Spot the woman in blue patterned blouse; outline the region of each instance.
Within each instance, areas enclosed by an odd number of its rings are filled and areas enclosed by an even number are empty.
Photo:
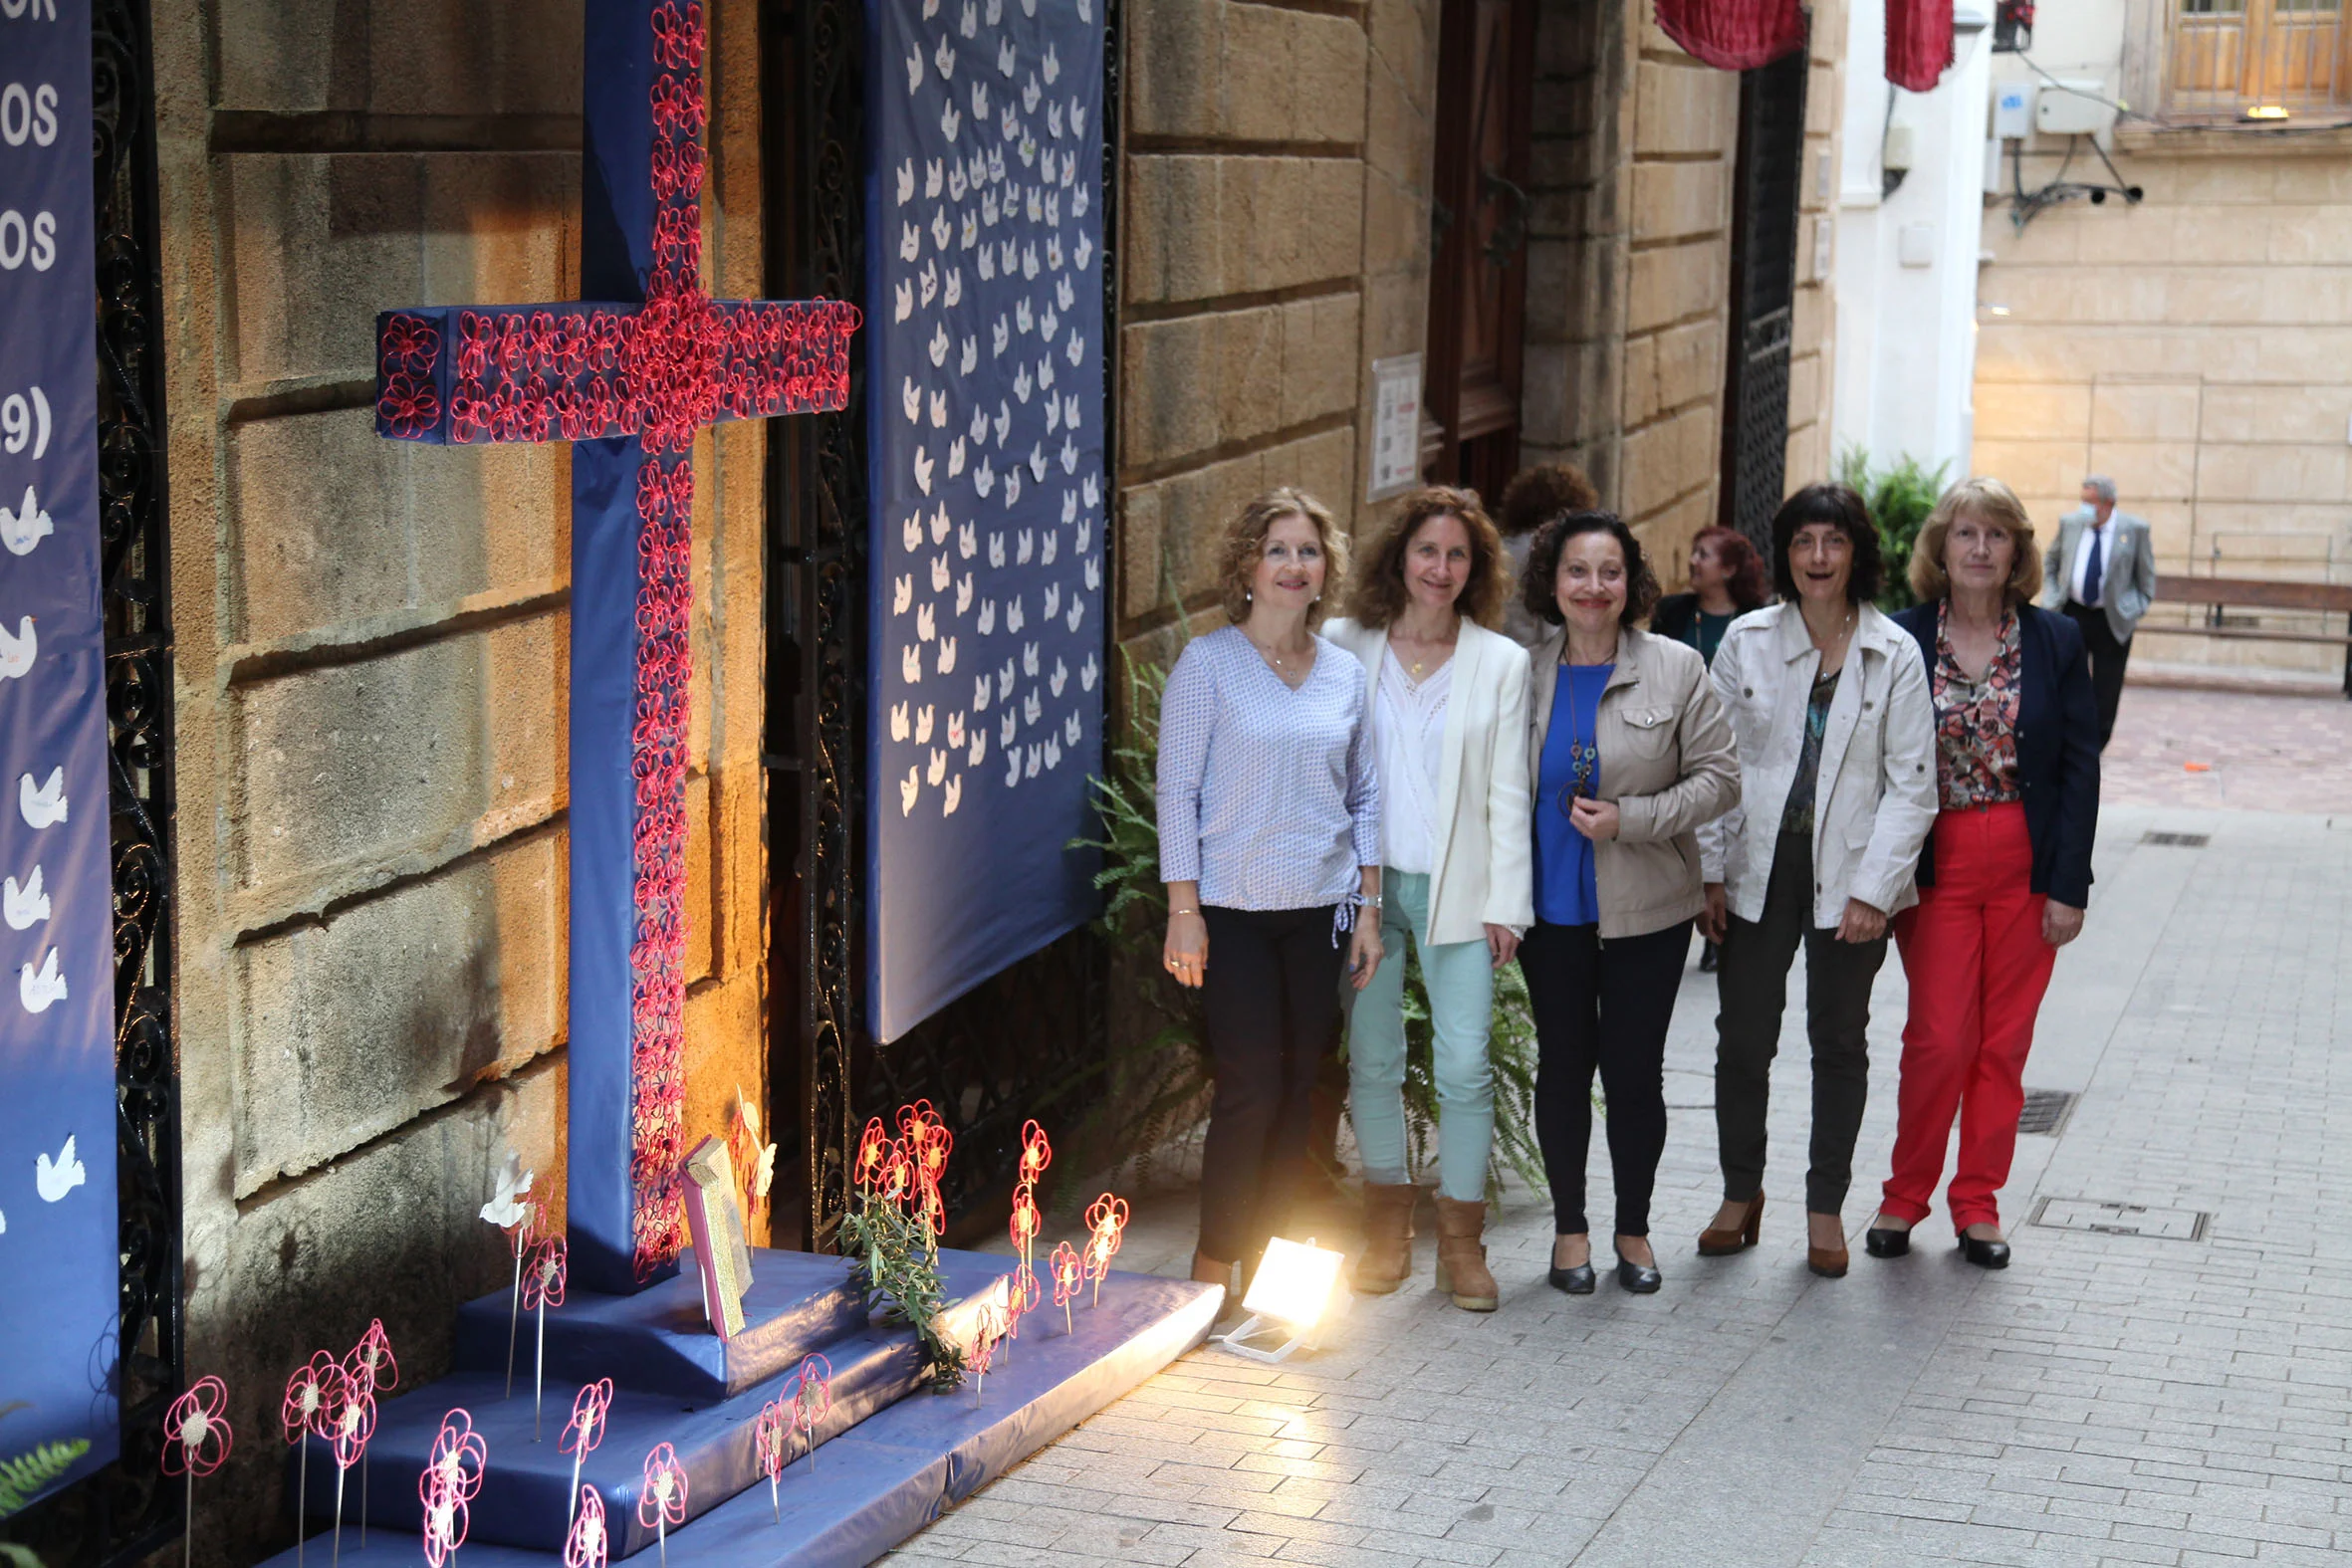
[[[1378,798],[1361,666],[1314,632],[1326,586],[1343,567],[1344,540],[1326,508],[1301,491],[1281,488],[1249,502],[1228,529],[1221,556],[1226,627],[1192,640],[1171,671],[1162,700],[1157,785],[1160,862],[1170,901],[1163,964],[1182,986],[1201,988],[1217,1085],[1204,1152],[1201,1224],[1192,1276],[1231,1287],[1235,1262],[1251,1265],[1277,1229],[1306,1161],[1311,1087],[1322,1052],[1334,1037],[1341,965],[1359,991],[1381,963]]]

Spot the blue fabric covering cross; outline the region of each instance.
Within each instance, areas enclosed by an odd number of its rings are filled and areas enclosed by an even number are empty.
[[[570,857],[569,1247],[577,1285],[623,1294],[674,1271],[681,1246],[685,784],[690,676],[692,443],[699,428],[724,419],[838,410],[848,402],[850,340],[861,319],[853,304],[712,301],[700,283],[705,34],[700,6],[668,0],[587,0],[581,288],[592,303],[409,309],[380,315],[376,430],[388,438],[435,443],[574,442]]]

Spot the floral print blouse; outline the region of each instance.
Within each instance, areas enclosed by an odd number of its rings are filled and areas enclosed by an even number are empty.
[[[1943,810],[1962,810],[2019,800],[2016,733],[2021,697],[2021,647],[2019,618],[2012,607],[2004,617],[1998,648],[1982,678],[1971,677],[1961,666],[1948,637],[1949,601],[1938,609],[1936,651],[1931,686],[1937,736],[1939,804]]]

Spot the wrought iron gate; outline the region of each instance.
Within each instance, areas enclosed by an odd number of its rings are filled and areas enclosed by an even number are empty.
[[[860,1026],[864,773],[866,542],[864,379],[860,360],[845,411],[770,425],[766,771],[771,888],[770,1016],[771,1124],[779,1141],[776,1243],[827,1247],[846,1203],[849,1146],[864,1118],[918,1097],[933,1101],[958,1131],[948,1197],[952,1220],[1002,1200],[1018,1153],[1020,1125],[1083,1094],[1105,1038],[1103,956],[1089,931],[1073,932],[968,995],[887,1047],[876,1047]],[[762,17],[769,297],[859,299],[863,291],[862,32],[855,0],[767,0]],[[1101,276],[1105,294],[1105,372],[1117,386],[1119,3],[1107,0]],[[1116,475],[1116,396],[1104,440]]]
[[[178,1077],[172,1005],[172,698],[156,170],[149,21],[144,0],[94,0],[93,21],[100,477],[114,867],[120,1301],[116,1372],[121,1452],[118,1460],[0,1527],[0,1538],[25,1543],[51,1568],[136,1562],[179,1535],[176,1493],[160,1484],[161,1422],[182,1378],[181,1214]]]
[[[1747,536],[1769,555],[1769,522],[1784,494],[1790,359],[1808,54],[1803,47],[1779,61],[1743,73],[1732,254],[1734,289],[1723,434],[1720,523]]]

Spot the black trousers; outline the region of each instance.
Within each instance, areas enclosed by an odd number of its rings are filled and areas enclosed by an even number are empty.
[[[1806,960],[1807,1029],[1811,1048],[1812,1112],[1806,1206],[1811,1213],[1838,1214],[1851,1182],[1851,1163],[1868,1091],[1867,1029],[1871,987],[1887,953],[1886,938],[1859,945],[1835,940],[1835,929],[1812,926],[1814,883],[1810,837],[1783,833],[1778,839],[1761,920],[1753,923],[1732,917],[1720,960],[1716,1112],[1725,1199],[1745,1203],[1760,1191],[1765,1164],[1769,1077],[1786,1001],[1786,977],[1801,942]]]
[[[1311,1092],[1322,1053],[1335,1040],[1339,982],[1346,955],[1346,938],[1334,945],[1334,906],[1265,913],[1203,906],[1209,949],[1204,981],[1206,1026],[1216,1074],[1212,1114],[1204,1146],[1199,1251],[1218,1261],[1253,1261],[1282,1224],[1303,1172],[1310,1136]]]
[[[2100,744],[2103,751],[2111,737],[2117,717],[2130,648],[2130,640],[2117,641],[2103,609],[2087,606],[2068,599],[2064,608],[2083,633],[2100,724]]]
[[[1539,1060],[1535,1099],[1536,1132],[1555,1209],[1555,1231],[1562,1234],[1586,1233],[1585,1179],[1592,1119],[1591,1087],[1597,1067],[1605,1101],[1605,1127],[1615,1190],[1615,1232],[1627,1235],[1648,1235],[1650,1201],[1666,1135],[1662,1055],[1691,936],[1688,922],[1641,936],[1601,941],[1596,926],[1559,926],[1537,922],[1518,950],[1538,1036]]]

